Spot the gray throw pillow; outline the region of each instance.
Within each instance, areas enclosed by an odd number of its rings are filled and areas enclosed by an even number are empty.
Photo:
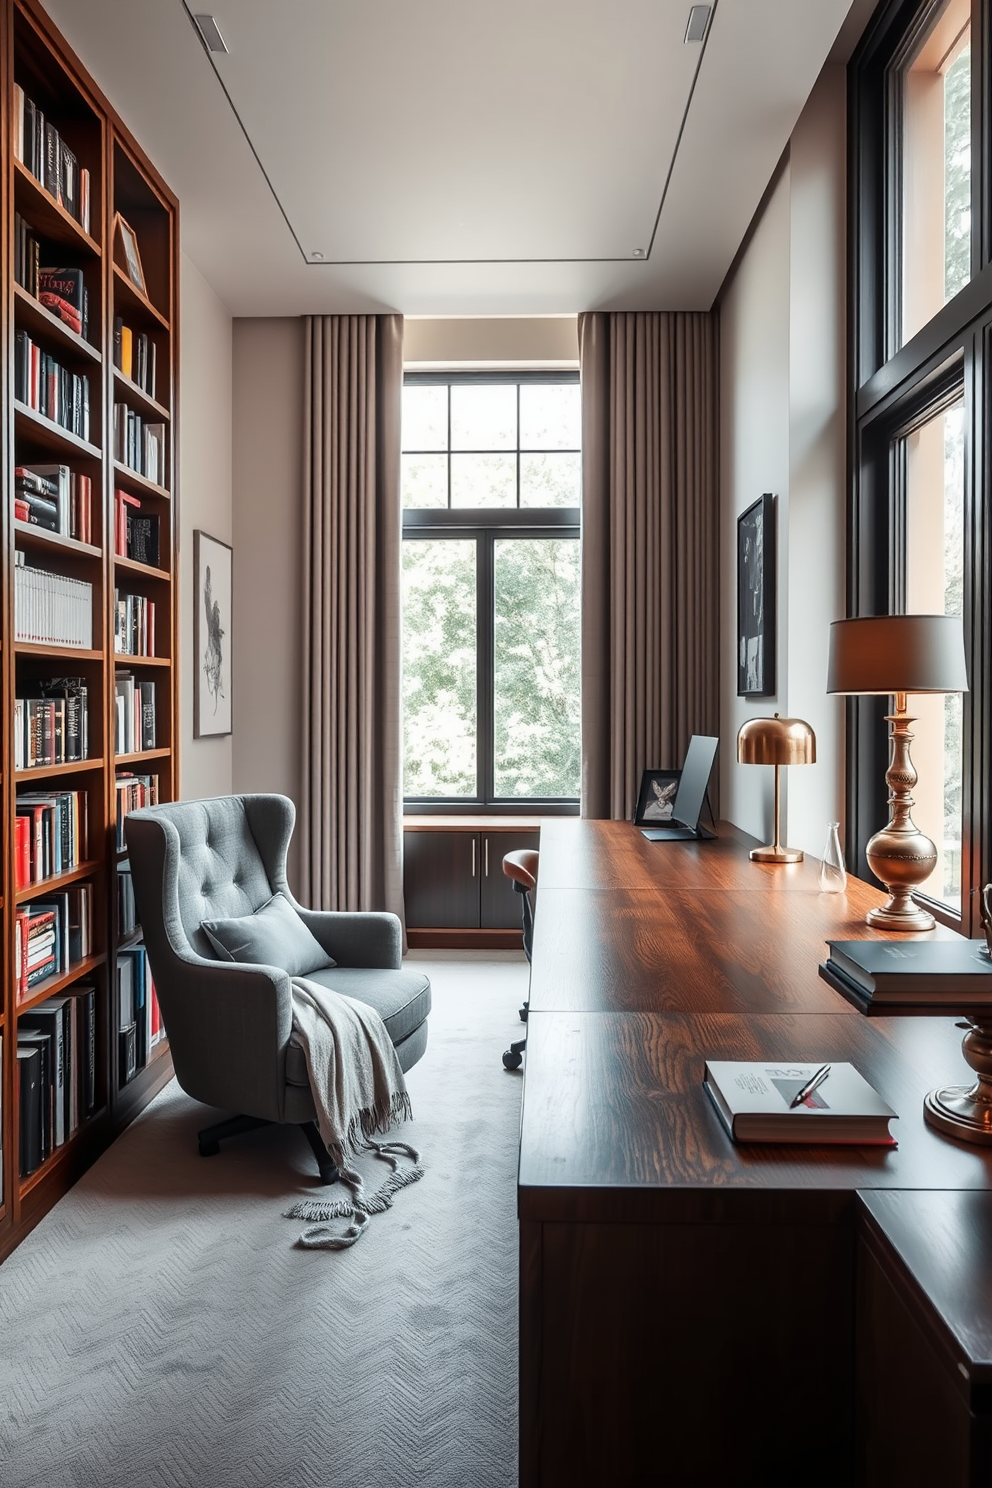
[[[283,894],[277,893],[254,914],[243,917],[202,922],[202,927],[221,960],[274,966],[285,970],[288,975],[304,977],[316,970],[335,966],[336,962],[328,955]]]

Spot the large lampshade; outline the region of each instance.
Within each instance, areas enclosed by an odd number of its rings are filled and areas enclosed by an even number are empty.
[[[854,694],[878,694],[966,692],[968,688],[961,617],[957,616],[913,614],[840,620],[830,625],[827,693]]]

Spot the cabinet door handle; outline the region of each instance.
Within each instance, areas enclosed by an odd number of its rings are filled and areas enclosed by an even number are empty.
[[[472,864],[471,873],[474,878],[476,875],[476,859],[477,841],[474,835],[472,838]]]
[[[487,835],[485,840],[484,859],[484,874],[487,878],[489,875],[489,839]]]

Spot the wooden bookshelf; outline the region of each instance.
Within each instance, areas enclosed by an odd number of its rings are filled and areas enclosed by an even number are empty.
[[[4,968],[0,1013],[0,1151],[0,1258],[8,1253],[171,1076],[168,1042],[146,1043],[144,1064],[126,1080],[119,1035],[118,966],[123,954],[140,948],[140,931],[119,935],[119,835],[117,778],[157,778],[158,800],[173,800],[178,790],[175,561],[177,496],[178,201],[35,0],[0,0],[0,156],[5,183],[0,244],[3,419],[0,423],[1,535],[4,580],[0,624],[0,685],[3,691],[0,760],[0,947]],[[31,1172],[21,1173],[16,1041],[19,1020],[34,1015],[49,998],[95,988],[96,1035],[95,1092],[91,1111],[80,1108],[78,1127]],[[82,862],[18,888],[17,799],[21,795],[54,796],[75,791],[86,823]],[[80,583],[91,586],[92,643],[68,646],[18,639],[14,585],[22,594],[28,581],[47,588],[58,579],[65,594],[80,597]],[[74,895],[59,912],[84,952],[18,997],[17,943],[32,905],[63,904],[60,895]],[[52,175],[37,180],[30,160],[17,158],[16,90],[37,107],[76,159],[75,197]],[[42,303],[22,250],[27,235],[36,241],[40,267],[80,270],[89,305],[84,337],[61,318],[58,302]],[[71,532],[48,530],[44,501],[63,498],[37,485],[20,518],[15,513],[15,468],[66,465],[72,474]],[[154,601],[154,656],[129,656],[114,651],[117,591]],[[157,518],[158,553],[155,567],[119,551],[116,489],[138,499],[133,515]],[[126,749],[119,732],[118,678],[128,672],[139,692],[131,717],[154,719],[153,747]],[[30,763],[57,756],[81,725],[76,696],[86,688],[88,756],[59,763]],[[131,282],[115,223],[119,213],[136,234],[145,278],[144,289]],[[59,418],[47,417],[39,368],[61,367]],[[122,324],[141,348],[141,377],[121,366]],[[160,461],[144,474],[146,425],[164,429]],[[124,405],[133,458],[122,460],[115,434],[115,405]],[[88,945],[69,922],[85,894],[93,909]],[[50,825],[50,808],[38,801],[29,821],[32,847]],[[35,699],[28,724],[22,702],[20,740],[14,723],[17,699]],[[89,172],[89,222],[83,227],[82,170]],[[89,524],[81,517],[86,479],[90,484]],[[33,940],[35,964],[47,954],[37,932]],[[88,430],[83,419],[83,376],[88,380]],[[67,678],[72,702],[53,698]],[[88,1004],[85,997],[74,1003],[80,1021]],[[45,864],[61,860],[45,846]],[[15,578],[22,565],[36,573]]]

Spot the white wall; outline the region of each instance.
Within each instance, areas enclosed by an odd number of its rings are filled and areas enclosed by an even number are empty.
[[[232,786],[232,736],[193,739],[193,698],[198,662],[193,649],[193,532],[197,528],[226,543],[232,542],[232,317],[188,257],[180,255],[180,351],[179,372],[180,511],[179,590],[180,633],[179,686],[180,796],[188,798],[230,793]],[[235,606],[240,582],[236,549],[234,569]],[[231,643],[236,661],[240,642],[235,625]],[[237,702],[237,680],[234,676],[234,698]]]
[[[279,791],[298,801],[301,769],[302,585],[304,326],[302,319],[238,319],[234,323],[234,541],[239,582],[235,598],[235,625],[239,644],[234,660],[234,787],[236,791]]]
[[[829,821],[841,819],[844,765],[842,700],[825,695],[828,622],[844,615],[844,541],[846,473],[845,294],[845,78],[842,66],[826,66],[792,136],[788,162],[754,229],[749,244],[721,298],[721,559],[722,571],[721,794],[721,814],[764,841],[772,840],[772,770],[736,764],[736,734],[745,718],[776,712],[807,719],[817,736],[817,765],[783,771],[783,835],[788,844],[819,855]],[[736,697],[736,518],[765,490],[777,495],[777,696],[763,700]]]

